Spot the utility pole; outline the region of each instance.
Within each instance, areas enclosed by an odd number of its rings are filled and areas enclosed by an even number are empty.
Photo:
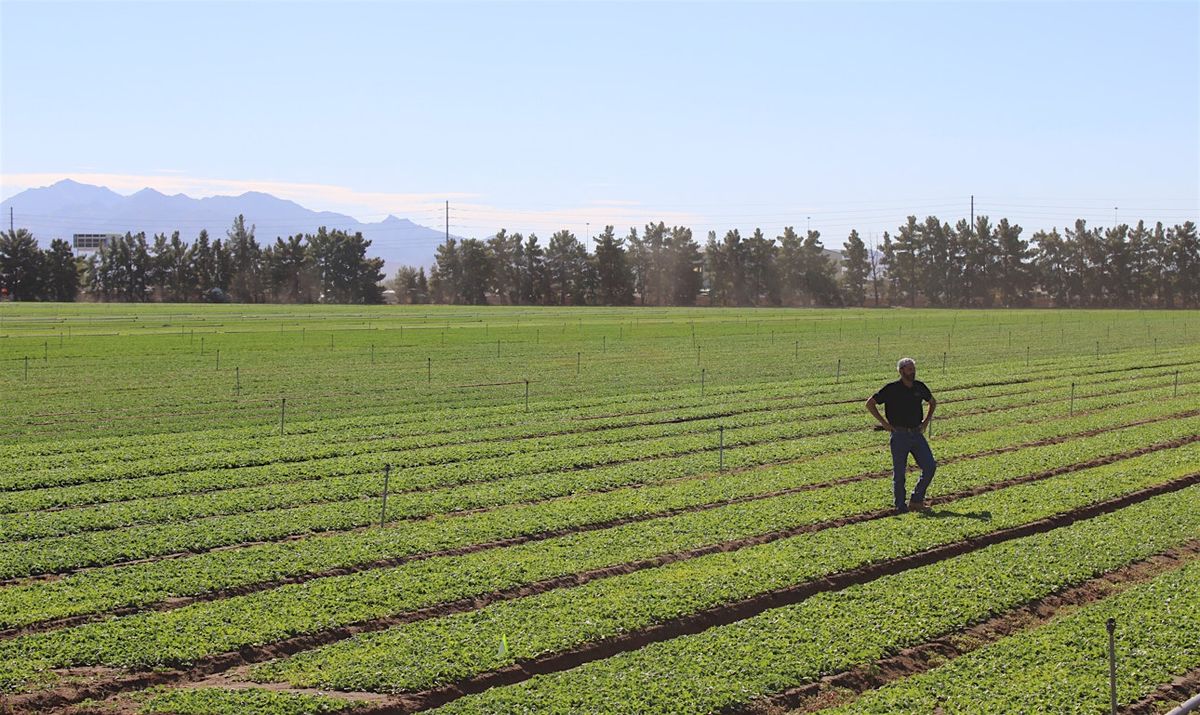
[[[448,199],[445,203],[445,237],[447,244],[449,241],[449,204]]]
[[[971,195],[970,200],[970,222],[972,235],[974,231],[974,197],[975,196]]]
[[[591,243],[590,240],[590,222],[585,222],[586,245],[585,252],[590,252]]]

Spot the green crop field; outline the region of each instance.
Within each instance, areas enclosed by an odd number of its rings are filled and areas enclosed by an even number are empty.
[[[0,305],[0,713],[958,713],[1109,713],[1108,620],[1115,619],[1116,695],[1122,713],[1165,713],[1200,687],[1200,312],[1010,310],[1006,311],[34,304]],[[928,513],[892,514],[888,444],[863,404],[911,356],[939,403],[929,439],[939,463]]]

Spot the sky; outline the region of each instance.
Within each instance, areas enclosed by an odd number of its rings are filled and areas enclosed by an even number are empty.
[[[619,236],[650,221],[690,226],[702,242],[707,232],[820,230],[826,247],[839,247],[852,228],[869,240],[915,216],[935,215],[952,224],[971,212],[1021,224],[1029,234],[1084,218],[1094,225],[1160,220],[1169,225],[1200,217],[1200,2],[844,2],[520,2],[0,2],[0,199],[67,177],[129,194],[145,187],[197,197],[257,190],[373,223],[392,213],[441,230],[448,201],[451,233],[483,238],[501,228],[546,236],[563,227],[582,237],[613,223]]]

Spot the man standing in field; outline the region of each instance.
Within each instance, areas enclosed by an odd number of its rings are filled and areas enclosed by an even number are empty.
[[[923,433],[933,415],[937,403],[925,384],[915,379],[916,373],[915,360],[903,357],[897,364],[900,379],[886,385],[866,401],[867,409],[891,435],[890,444],[893,466],[893,484],[894,500],[897,513],[903,513],[909,510],[926,511],[925,495],[936,469],[936,461]],[[909,453],[913,455],[923,471],[907,505],[905,499],[905,477]],[[929,402],[928,414],[922,419],[922,402]],[[877,408],[877,404],[885,404],[886,421]]]

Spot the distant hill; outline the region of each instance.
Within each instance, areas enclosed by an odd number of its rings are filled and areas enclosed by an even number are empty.
[[[74,233],[108,233],[145,232],[148,238],[157,233],[170,234],[176,230],[190,244],[203,228],[214,238],[223,238],[235,216],[244,214],[247,224],[254,224],[257,241],[265,247],[278,237],[315,232],[319,226],[361,233],[372,242],[369,253],[385,260],[388,278],[403,264],[431,267],[436,246],[445,239],[444,233],[392,215],[377,223],[361,223],[351,217],[337,213],[312,211],[294,202],[259,192],[249,192],[236,196],[219,196],[197,199],[181,194],[169,196],[148,187],[126,197],[103,187],[85,184],[66,179],[49,186],[26,190],[0,203],[4,219],[13,208],[16,226],[29,229],[44,248],[56,237],[70,241]]]

